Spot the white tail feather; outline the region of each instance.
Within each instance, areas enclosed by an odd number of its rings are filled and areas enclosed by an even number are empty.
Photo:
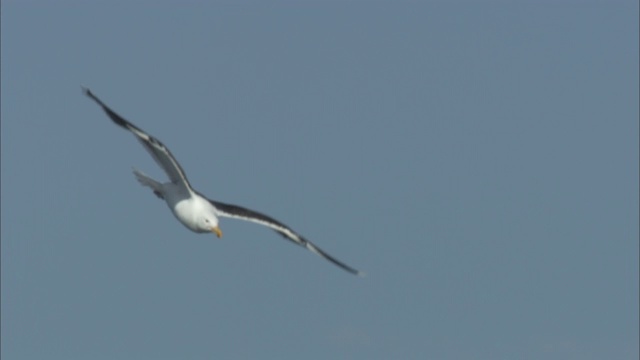
[[[146,175],[140,171],[134,168],[133,172],[138,181],[144,186],[150,187],[156,195],[162,198],[163,198],[163,189],[162,184],[151,178]]]

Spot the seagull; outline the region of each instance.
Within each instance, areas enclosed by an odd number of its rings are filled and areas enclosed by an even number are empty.
[[[186,227],[190,230],[197,233],[214,233],[218,238],[222,238],[222,232],[219,226],[219,217],[224,217],[238,219],[253,222],[270,228],[288,240],[307,249],[352,274],[361,276],[365,274],[338,260],[284,224],[265,214],[243,207],[209,199],[193,189],[186,176],[185,172],[167,147],[157,139],[117,114],[88,89],[83,87],[83,92],[100,106],[115,124],[131,132],[138,140],[169,178],[168,182],[162,183],[151,178],[134,168],[133,172],[138,181],[144,186],[149,187],[157,197],[165,201],[176,218]]]

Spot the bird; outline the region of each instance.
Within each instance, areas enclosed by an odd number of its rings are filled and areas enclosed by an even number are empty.
[[[183,169],[167,147],[159,140],[119,115],[101,100],[88,88],[82,87],[83,93],[99,105],[111,120],[120,127],[132,133],[166,174],[169,181],[164,183],[155,180],[134,168],[133,172],[135,177],[141,185],[149,187],[158,198],[164,200],[175,217],[188,229],[197,233],[213,233],[219,238],[223,236],[219,222],[219,218],[232,218],[252,222],[268,227],[293,243],[303,247],[325,259],[349,273],[363,277],[365,273],[350,266],[332,256],[283,223],[263,213],[240,206],[209,199],[194,189],[189,182]]]

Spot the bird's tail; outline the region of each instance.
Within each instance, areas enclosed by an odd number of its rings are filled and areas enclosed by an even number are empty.
[[[155,195],[162,199],[164,199],[163,193],[163,189],[162,184],[151,178],[146,175],[140,171],[134,168],[133,172],[138,181],[144,186],[150,187],[153,191]]]

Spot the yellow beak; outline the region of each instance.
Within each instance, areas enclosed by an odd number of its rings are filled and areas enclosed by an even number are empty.
[[[218,226],[214,227],[212,227],[211,230],[214,234],[215,233],[218,238],[221,238],[222,236],[222,232]]]

